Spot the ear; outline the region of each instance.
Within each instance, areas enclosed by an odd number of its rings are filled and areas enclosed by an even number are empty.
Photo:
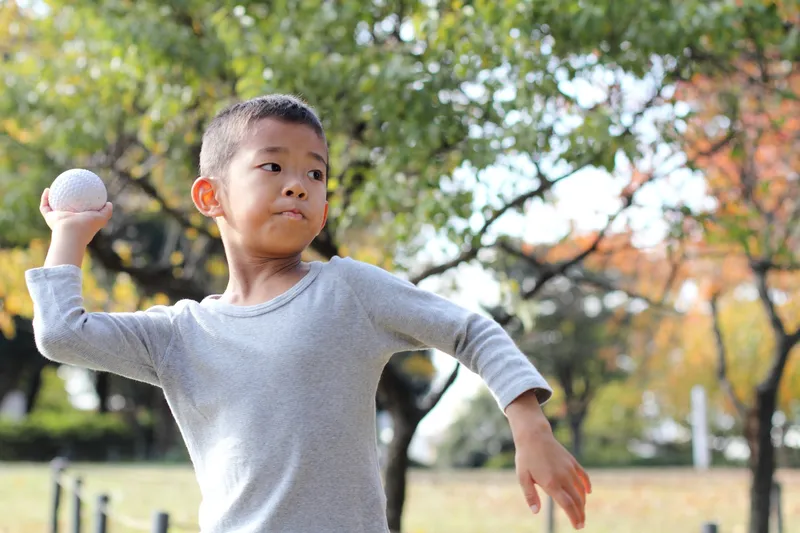
[[[191,193],[192,199],[197,209],[206,217],[214,218],[225,215],[218,197],[217,187],[219,182],[213,178],[205,177],[200,176],[196,179],[191,188]]]
[[[326,224],[328,215],[328,211],[329,205],[327,201],[326,201],[324,206],[324,210],[322,223],[320,229],[317,234],[318,235],[324,228]]]

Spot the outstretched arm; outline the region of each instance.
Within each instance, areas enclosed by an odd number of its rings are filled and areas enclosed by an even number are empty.
[[[54,361],[110,372],[159,386],[157,373],[159,364],[173,336],[171,308],[160,306],[148,310],[131,313],[90,313],[84,308],[82,296],[82,272],[80,267],[88,244],[94,236],[110,219],[112,208],[110,202],[100,211],[76,213],[53,211],[48,204],[48,190],[42,194],[40,209],[52,231],[50,247],[43,267],[31,269],[26,272],[26,281],[34,306],[33,326],[37,348],[45,357]]]
[[[393,352],[431,347],[452,355],[482,378],[510,422],[516,448],[516,463],[519,479],[529,506],[537,513],[541,507],[535,485],[540,485],[567,513],[576,529],[582,527],[585,520],[585,497],[590,488],[588,477],[576,461],[554,437],[540,406],[552,396],[552,390],[543,377],[503,329],[495,321],[467,310],[439,296],[423,290],[377,267],[349,259],[336,259],[336,264],[364,307],[386,352]]]

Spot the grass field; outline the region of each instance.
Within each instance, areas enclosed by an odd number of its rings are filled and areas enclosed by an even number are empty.
[[[743,533],[747,512],[747,472],[735,470],[716,470],[704,475],[680,469],[669,470],[592,471],[594,490],[587,507],[587,532],[608,533],[699,533],[704,522],[712,519],[720,525],[720,533]],[[455,472],[413,471],[411,478],[404,529],[406,533],[526,533],[545,532],[545,514],[534,516],[527,509],[512,472]],[[166,510],[176,524],[195,524],[199,494],[191,471],[188,467],[75,465],[69,471],[84,477],[84,493],[92,503],[101,491],[111,494],[111,511],[136,518],[146,530],[154,509]],[[51,496],[49,470],[46,465],[2,464],[0,468],[0,533],[42,533],[46,531]],[[778,476],[784,488],[785,533],[800,533],[800,471],[781,471]],[[109,533],[132,533],[139,530],[112,519]],[[67,531],[71,507],[69,499],[62,507],[62,531]],[[572,531],[560,509],[557,518],[557,532]],[[85,509],[84,531],[93,531],[92,509]],[[173,528],[171,532],[192,530]]]

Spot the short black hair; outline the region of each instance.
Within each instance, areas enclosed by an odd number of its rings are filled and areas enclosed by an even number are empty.
[[[262,119],[272,118],[291,123],[309,125],[323,140],[327,139],[320,120],[314,111],[306,102],[295,96],[284,94],[268,94],[233,104],[220,111],[212,120],[203,135],[200,154],[199,171],[201,176],[215,176],[225,177],[228,167],[247,131],[254,123]]]

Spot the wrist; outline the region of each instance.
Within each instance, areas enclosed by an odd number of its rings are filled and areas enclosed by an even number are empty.
[[[507,407],[505,411],[510,427],[515,438],[522,435],[552,434],[552,429],[549,421],[544,414],[536,394],[536,390],[528,390],[512,401]]]
[[[94,235],[87,235],[87,233],[83,228],[66,225],[57,226],[52,230],[51,237],[51,246],[75,248],[85,249]]]
[[[88,244],[82,236],[66,229],[59,228],[53,230],[50,244],[45,261],[44,266],[57,266],[67,264],[71,264],[80,268],[82,264],[86,248]]]

